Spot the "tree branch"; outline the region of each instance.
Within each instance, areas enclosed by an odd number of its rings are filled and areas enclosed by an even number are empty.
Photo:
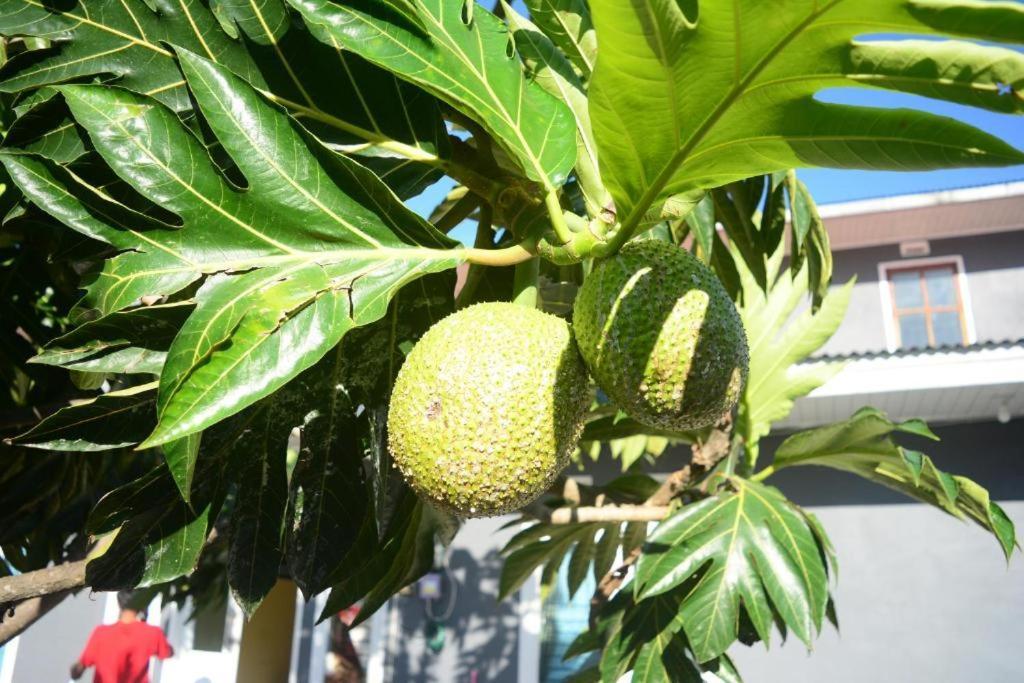
[[[0,603],[5,605],[59,592],[79,588],[85,585],[87,559],[64,563],[26,573],[0,579]]]
[[[553,510],[545,521],[552,524],[588,523],[599,522],[605,523],[616,522],[625,522],[658,521],[664,518],[671,509],[667,506],[629,505],[610,505],[598,507],[564,507]]]
[[[668,476],[656,492],[649,497],[641,508],[663,509],[662,515],[652,520],[636,520],[640,521],[656,521],[662,519],[667,512],[665,506],[697,480],[711,470],[730,453],[732,421],[731,415],[726,415],[718,422],[705,441],[696,443],[691,446],[691,463]],[[595,628],[600,611],[619,588],[628,574],[629,569],[639,558],[642,552],[642,544],[631,551],[622,564],[605,574],[599,582],[590,603],[589,624],[590,629]]]

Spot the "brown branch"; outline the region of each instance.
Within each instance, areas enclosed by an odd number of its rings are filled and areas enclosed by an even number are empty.
[[[0,604],[18,603],[25,600],[55,593],[79,588],[85,585],[86,577],[85,569],[88,560],[82,560],[64,563],[26,573],[0,579]]]
[[[712,470],[718,463],[729,455],[731,443],[731,433],[732,421],[731,415],[726,415],[715,427],[705,441],[696,443],[691,446],[691,463],[668,476],[655,493],[650,496],[641,507],[663,509],[663,513],[655,519],[637,521],[656,521],[662,519],[667,512],[666,506],[696,481]],[[591,629],[595,628],[600,611],[620,587],[628,574],[630,568],[639,558],[642,553],[642,544],[630,552],[622,564],[605,574],[599,582],[590,602],[589,625]]]
[[[41,569],[0,579],[0,645],[17,635],[68,596],[86,586],[86,564],[107,550],[114,537],[112,535],[89,548],[81,548],[71,557],[84,557]],[[214,527],[207,537],[204,548],[218,539],[219,531]]]
[[[576,507],[563,507],[552,510],[544,521],[551,524],[631,522],[659,521],[667,515],[670,509],[668,506],[628,505],[608,505],[610,506]]]

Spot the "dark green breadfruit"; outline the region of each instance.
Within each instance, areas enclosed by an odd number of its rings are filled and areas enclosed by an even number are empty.
[[[390,402],[388,419],[389,447],[395,463],[416,493],[436,506],[464,517],[500,515],[521,508],[544,492],[566,465],[577,443],[590,400],[587,375],[567,322],[538,310],[506,303],[483,303],[463,309],[434,325],[415,346],[400,370]]]
[[[675,430],[690,430],[710,425],[733,408],[739,397],[748,369],[748,349],[743,324],[733,303],[715,274],[685,250],[663,241],[643,240],[627,244],[618,254],[597,263],[579,291],[574,310],[573,326],[580,350],[598,386],[621,409],[640,422],[653,427]]]

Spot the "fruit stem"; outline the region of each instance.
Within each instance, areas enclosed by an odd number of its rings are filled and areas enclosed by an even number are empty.
[[[572,241],[574,236],[567,223],[555,188],[550,188],[545,195],[545,204],[551,225],[557,237],[559,242],[563,245]]]
[[[514,245],[500,249],[484,249],[472,248],[455,250],[456,254],[462,256],[468,263],[486,266],[507,266],[521,264],[534,258],[534,254],[523,245]]]
[[[538,282],[540,259],[536,257],[516,265],[513,284],[513,303],[537,309],[539,303]]]

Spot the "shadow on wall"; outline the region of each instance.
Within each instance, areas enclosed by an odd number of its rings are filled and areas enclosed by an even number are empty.
[[[480,558],[465,549],[454,549],[449,560],[450,570],[456,581],[458,593],[452,614],[444,624],[444,645],[437,654],[428,648],[428,620],[423,601],[416,594],[398,597],[397,610],[400,628],[399,643],[392,642],[389,680],[448,683],[515,683],[517,676],[518,621],[515,598],[498,603],[497,598],[502,559],[495,546]],[[493,537],[481,542],[476,548],[494,543]]]

